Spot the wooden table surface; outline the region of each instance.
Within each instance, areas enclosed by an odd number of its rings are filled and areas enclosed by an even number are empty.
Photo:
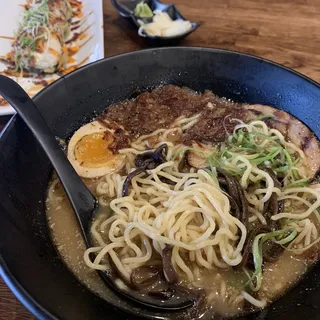
[[[272,60],[294,69],[320,82],[320,0],[182,0],[168,1],[162,1],[170,4],[174,1],[185,17],[193,21],[198,21],[202,23],[199,29],[181,42],[181,46],[199,46],[229,49],[252,54]],[[138,36],[129,23],[120,18],[108,0],[104,0],[104,27],[105,53],[106,57],[124,52],[138,50],[147,47],[143,39]],[[20,304],[0,279],[0,320],[33,319],[35,318]],[[0,117],[0,130],[6,123],[10,117]]]

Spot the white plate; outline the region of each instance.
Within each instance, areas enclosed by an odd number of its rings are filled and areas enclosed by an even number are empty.
[[[78,65],[83,65],[104,58],[104,43],[103,20],[103,7],[102,0],[82,0],[83,6],[82,10],[83,15],[81,27],[76,32],[80,32],[85,31],[86,37],[73,43],[79,44],[80,48],[76,54],[72,56],[75,61],[67,66]],[[24,9],[21,5],[26,4],[26,0],[0,0],[0,8],[4,9],[0,13],[0,56],[2,57],[11,51],[11,44],[12,40],[3,38],[2,37],[12,38],[19,25]],[[34,88],[35,86],[33,82],[34,78],[13,77],[24,89],[29,91],[29,95],[32,96],[44,88]],[[0,106],[0,116],[5,115],[14,114],[15,110],[11,106],[7,105],[8,106]],[[60,78],[56,73],[51,75],[46,75],[43,79],[51,81]],[[0,61],[0,72],[4,71],[6,68],[5,64]],[[72,21],[74,22],[80,19],[74,17]],[[30,88],[34,89],[30,92]]]

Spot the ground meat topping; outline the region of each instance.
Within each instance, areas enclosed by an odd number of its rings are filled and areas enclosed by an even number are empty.
[[[171,85],[167,85],[149,92],[142,93],[135,99],[126,101],[110,105],[100,117],[100,121],[116,123],[124,130],[115,140],[112,146],[113,151],[129,145],[130,140],[135,139],[142,135],[151,133],[160,128],[167,128],[180,116],[190,117],[196,114],[202,113],[196,126],[190,128],[183,137],[183,141],[199,140],[200,141],[219,141],[223,140],[228,132],[231,132],[235,124],[229,120],[235,117],[242,118],[245,111],[240,105],[217,97],[210,90],[203,93],[198,93],[187,88],[182,88]]]

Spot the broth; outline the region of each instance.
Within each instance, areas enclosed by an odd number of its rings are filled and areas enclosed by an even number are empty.
[[[47,214],[48,224],[50,229],[53,242],[57,249],[62,259],[78,280],[94,293],[102,297],[106,297],[105,284],[100,278],[97,272],[88,267],[85,263],[83,258],[83,254],[86,249],[86,246],[82,237],[81,231],[69,201],[66,196],[63,189],[59,184],[54,190],[52,196],[47,198]],[[96,181],[91,181],[87,180],[86,184],[93,192],[96,185]]]
[[[47,199],[47,213],[48,223],[52,236],[53,242],[66,265],[82,284],[86,286],[89,290],[103,298],[107,299],[108,291],[105,287],[106,285],[100,278],[97,272],[86,265],[83,258],[86,247],[81,235],[81,232],[70,204],[61,186],[58,186],[54,192],[54,196]],[[268,299],[273,300],[280,296],[297,282],[311,264],[311,261],[298,256],[294,256],[288,252],[284,252],[280,257],[278,261],[274,263],[267,263],[264,269],[264,280],[261,293],[262,297],[267,296]],[[221,286],[213,284],[213,279],[224,279],[229,287],[235,281],[239,283],[247,281],[242,275],[242,280],[239,280],[232,270],[227,271],[215,270],[200,272],[197,281],[208,293],[210,299],[214,300],[213,304],[208,306],[204,319],[211,318],[212,315],[217,313],[222,316],[233,316],[243,312],[243,308],[235,307],[228,302],[228,298],[233,295],[229,293],[221,294]],[[98,181],[88,179],[84,181],[91,191],[94,191]],[[230,280],[230,273],[233,273],[233,279]]]

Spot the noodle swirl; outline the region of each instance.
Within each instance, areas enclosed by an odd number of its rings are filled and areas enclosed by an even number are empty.
[[[248,233],[247,227],[232,214],[229,196],[219,184],[215,167],[207,160],[211,170],[190,168],[186,173],[179,170],[179,164],[186,147],[168,140],[171,134],[180,135],[197,122],[198,116],[188,118],[178,118],[169,129],[160,129],[150,134],[139,137],[130,147],[119,151],[126,156],[124,175],[117,173],[108,174],[97,186],[97,193],[101,205],[110,207],[111,215],[103,216],[94,222],[91,230],[97,246],[87,250],[84,256],[85,261],[90,268],[104,270],[109,268],[106,257],[109,256],[120,273],[129,281],[133,270],[161,258],[164,248],[172,246],[171,263],[180,276],[197,286],[202,269],[212,270],[217,268],[226,270],[241,264]],[[240,184],[244,191],[244,196],[248,203],[249,224],[260,221],[262,225],[268,225],[270,219],[279,222],[282,229],[256,235],[252,249],[253,256],[258,254],[254,248],[259,248],[259,243],[271,238],[276,243],[287,244],[286,249],[301,254],[319,241],[319,233],[314,220],[319,220],[320,194],[319,190],[309,187],[290,187],[293,178],[300,170],[296,164],[305,165],[305,155],[297,146],[285,140],[282,134],[277,130],[268,128],[263,121],[253,121],[248,124],[240,121],[227,141],[239,143],[228,150],[226,144],[221,145],[222,155],[219,165],[228,172],[238,175]],[[164,141],[167,146],[166,161],[144,174],[133,175],[130,188],[127,196],[121,196],[125,176],[135,171],[135,157],[150,149],[157,149]],[[240,143],[244,142],[243,132],[248,133],[247,144],[255,144],[254,150],[267,149],[271,160],[283,153],[282,157],[291,165],[283,179],[283,188],[279,185],[261,163],[268,168],[270,161],[265,159],[258,153],[242,152]],[[264,307],[268,301],[264,298],[259,300],[242,290],[233,290],[233,294],[228,298],[228,302],[237,305],[245,300],[258,307]],[[290,210],[280,211],[267,217],[264,213],[276,195],[278,201],[283,201]],[[257,292],[262,284],[261,271],[255,261],[256,271],[252,277],[245,271],[249,278],[251,288]],[[227,285],[220,277],[220,297],[226,296]],[[209,294],[208,301],[215,299]],[[293,163],[294,157],[301,157]],[[295,155],[291,159],[289,151]],[[244,130],[240,135],[237,130]],[[252,283],[254,277],[257,283]],[[92,257],[91,253],[97,254]]]

